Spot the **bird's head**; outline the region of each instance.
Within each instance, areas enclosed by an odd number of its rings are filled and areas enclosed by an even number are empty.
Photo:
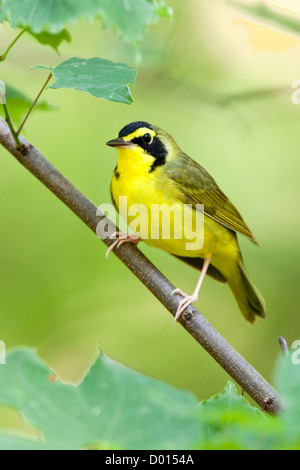
[[[157,168],[163,165],[177,154],[178,150],[177,144],[169,134],[163,130],[144,121],[135,121],[123,127],[119,133],[117,138],[107,142],[106,145],[117,148],[119,151],[119,158],[124,156],[127,160],[131,159],[132,163],[142,163],[148,166],[148,171],[153,172]],[[128,160],[126,164],[131,164]]]

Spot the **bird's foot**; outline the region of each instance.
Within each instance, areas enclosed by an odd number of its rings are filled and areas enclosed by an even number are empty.
[[[191,305],[198,300],[198,293],[194,291],[194,294],[190,295],[187,294],[180,289],[175,289],[172,293],[172,295],[179,294],[184,297],[183,299],[179,301],[178,307],[174,318],[174,323],[178,320],[184,311]]]
[[[115,241],[111,244],[106,253],[106,257],[107,259],[111,251],[113,251],[115,247],[119,248],[122,244],[130,242],[136,244],[134,245],[138,245],[138,243],[142,240],[135,234],[130,234],[123,232],[114,232],[111,236],[110,238],[112,239],[116,237],[117,237]]]
[[[184,292],[180,289],[176,289],[172,292],[173,296],[175,294],[179,294],[184,297],[179,303],[178,306],[175,316],[174,321],[174,323],[178,320],[183,312],[191,305],[198,300],[198,297],[200,289],[208,268],[211,259],[211,255],[209,253],[204,259],[204,261],[201,273],[195,290],[193,294],[189,295]]]

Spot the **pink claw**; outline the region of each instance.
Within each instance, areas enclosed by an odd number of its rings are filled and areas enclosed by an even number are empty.
[[[135,234],[130,234],[122,232],[114,232],[111,236],[110,238],[118,237],[117,238],[110,246],[107,251],[105,256],[106,258],[107,259],[111,251],[113,251],[115,247],[119,248],[122,244],[130,242],[136,244],[134,245],[138,245],[138,243],[142,240]]]
[[[174,324],[178,320],[183,312],[191,305],[198,300],[198,293],[195,292],[193,295],[189,295],[185,293],[180,289],[176,289],[172,292],[173,296],[175,294],[179,294],[183,296],[184,297],[183,299],[179,301],[178,307],[174,318]]]

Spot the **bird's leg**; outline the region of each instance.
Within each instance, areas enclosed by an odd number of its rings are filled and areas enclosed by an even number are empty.
[[[106,258],[108,258],[109,254],[115,247],[119,248],[122,244],[130,242],[135,244],[136,245],[142,240],[135,234],[130,234],[123,232],[114,232],[110,237],[111,239],[117,237],[117,239],[111,244],[106,253]]]
[[[175,294],[179,294],[183,296],[184,298],[179,302],[174,321],[175,322],[178,320],[186,308],[198,300],[198,296],[200,289],[208,268],[211,258],[211,256],[205,258],[199,279],[195,290],[193,294],[189,295],[184,292],[180,289],[176,289],[172,292],[173,296]]]

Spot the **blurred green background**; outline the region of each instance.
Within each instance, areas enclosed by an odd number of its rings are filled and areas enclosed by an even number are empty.
[[[139,53],[130,44],[122,43],[111,31],[103,31],[99,22],[91,24],[83,20],[70,28],[73,41],[60,47],[61,57],[25,35],[12,50],[7,61],[1,64],[1,79],[34,98],[48,73],[30,69],[34,64],[53,65],[70,56],[88,57],[97,56],[138,67],[138,78],[132,90],[134,105],[128,106],[106,102],[72,90],[46,90],[43,99],[58,107],[58,111],[34,113],[25,126],[24,135],[82,191],[98,205],[110,201],[109,186],[117,155],[104,144],[126,124],[134,120],[146,120],[167,130],[184,150],[207,169],[241,212],[260,244],[259,248],[243,237],[239,238],[247,270],[267,302],[267,319],[252,326],[244,320],[228,287],[206,277],[197,306],[214,327],[267,379],[271,380],[274,361],[279,351],[278,336],[285,337],[289,345],[299,337],[299,203],[299,129],[300,107],[291,103],[292,82],[300,77],[299,63],[300,41],[269,25],[265,25],[222,2],[169,0],[174,12],[174,22],[163,20],[149,29]],[[76,383],[82,378],[95,358],[99,343],[106,354],[132,368],[181,388],[191,390],[202,400],[222,390],[229,376],[178,324],[174,326],[172,317],[134,276],[112,255],[105,260],[106,247],[59,201],[4,150],[0,148],[0,287],[0,337],[8,348],[18,345],[32,346],[64,381]],[[169,255],[141,244],[140,248],[175,285],[188,292],[193,292],[199,274]],[[7,26],[0,28],[1,51],[11,42],[16,33]],[[2,410],[0,425],[7,425],[9,415]]]

